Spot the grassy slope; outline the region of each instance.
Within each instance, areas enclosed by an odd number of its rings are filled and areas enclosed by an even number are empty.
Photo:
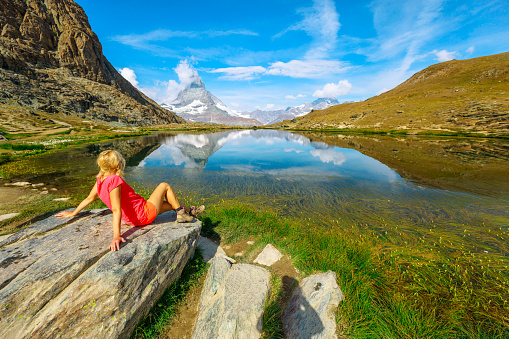
[[[443,129],[454,131],[487,131],[499,134],[509,134],[509,52],[495,55],[466,60],[455,60],[434,65],[423,70],[392,90],[361,102],[349,103],[333,106],[327,109],[313,112],[303,117],[281,123],[275,126],[308,129],[349,128],[356,129],[363,128],[389,130],[394,129],[420,130]]]

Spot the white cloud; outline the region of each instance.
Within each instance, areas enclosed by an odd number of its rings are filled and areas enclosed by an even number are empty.
[[[296,154],[304,152],[304,150],[300,150],[291,148],[286,148],[285,147],[284,152],[289,152],[287,153],[293,152],[298,153]]]
[[[338,40],[337,36],[340,28],[339,15],[336,10],[334,1],[330,0],[314,0],[313,7],[301,9],[297,11],[304,17],[301,21],[292,25],[273,37],[278,38],[290,31],[304,31],[308,36],[312,37],[313,41],[309,50],[305,58],[312,58],[319,59],[328,57],[328,53],[335,48]]]
[[[334,149],[326,149],[324,150],[320,149],[316,149],[309,152],[315,157],[318,157],[322,162],[327,163],[332,163],[335,165],[341,165],[347,160],[345,155],[342,152],[333,150]]]
[[[210,73],[224,73],[224,75],[219,78],[227,80],[251,80],[260,76],[261,75],[267,75],[286,76],[294,78],[319,78],[344,72],[350,68],[350,67],[339,61],[335,60],[292,60],[286,63],[280,61],[273,63],[267,68],[260,66],[234,67],[221,68],[210,71]]]
[[[475,46],[470,46],[466,51],[467,53],[472,54],[474,52],[475,48]]]
[[[443,62],[453,60],[457,52],[455,51],[450,52],[446,50],[437,51],[439,50],[435,50],[431,52],[436,55],[438,61]]]
[[[390,89],[384,88],[380,90],[375,94],[378,95],[379,95],[383,93],[388,91]]]
[[[336,60],[292,60],[286,63],[279,61],[271,64],[265,74],[271,75],[286,76],[294,78],[319,78],[333,74],[337,74],[345,71],[350,68]]]
[[[313,94],[314,97],[323,98],[335,98],[338,96],[345,95],[349,93],[352,87],[352,85],[347,81],[349,80],[342,80],[337,83],[339,84],[330,83],[326,84],[321,90],[316,90]]]
[[[181,84],[183,88],[184,89],[188,88],[192,83],[200,79],[196,70],[192,68],[187,60],[182,60],[182,62],[181,60],[175,69],[174,69],[177,74]]]
[[[226,75],[221,76],[220,79],[231,80],[251,80],[255,78],[260,74],[266,73],[266,68],[259,66],[249,66],[247,67],[237,67],[221,68],[210,71],[210,73],[223,73]]]
[[[288,95],[286,95],[285,98],[286,99],[290,100],[294,100],[298,98],[302,98],[307,96],[306,95],[300,94],[296,95],[298,96]]]
[[[126,67],[124,68],[120,68],[119,70],[121,75],[134,86],[136,87],[138,86],[138,82],[137,79],[135,72],[131,69]]]

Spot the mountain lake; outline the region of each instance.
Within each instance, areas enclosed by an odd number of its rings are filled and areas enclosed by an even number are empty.
[[[94,162],[101,151],[111,148],[119,150],[127,160],[126,181],[143,195],[148,195],[159,182],[169,182],[182,202],[208,205],[242,202],[258,210],[269,210],[287,218],[299,220],[303,228],[339,228],[352,236],[371,236],[382,251],[407,251],[422,259],[433,251],[452,258],[466,260],[471,264],[489,267],[505,275],[509,264],[509,141],[501,139],[394,137],[344,135],[331,133],[292,133],[284,131],[258,130],[224,131],[204,134],[170,133],[67,148],[24,160],[23,165],[35,169],[33,176],[11,179],[50,183],[62,194],[88,194],[98,169]]]

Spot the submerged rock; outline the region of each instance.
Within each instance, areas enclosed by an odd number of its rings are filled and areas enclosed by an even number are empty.
[[[225,338],[259,338],[262,330],[262,314],[266,297],[269,291],[269,282],[270,274],[265,268],[246,264],[232,264],[224,257],[215,257],[211,262],[200,300],[200,308],[192,339]]]
[[[112,236],[111,215],[107,215],[109,210],[95,210],[71,219],[59,219],[52,217],[34,224],[21,232],[12,235],[2,241],[0,251],[0,338],[70,338],[79,337],[102,338],[127,338],[137,324],[169,285],[179,277],[183,268],[194,252],[201,226],[199,221],[183,225],[175,223],[176,213],[170,212],[158,216],[152,224],[142,227],[132,227],[122,234],[126,240],[119,251],[111,252],[108,248]]]
[[[336,281],[336,274],[331,271],[327,271],[329,272],[312,275],[303,279],[293,294],[283,316],[283,326],[285,334],[285,338],[314,339],[326,339],[337,338],[336,331],[335,311],[339,303],[344,297]]]

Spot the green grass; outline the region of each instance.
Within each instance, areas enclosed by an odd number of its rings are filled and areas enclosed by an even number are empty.
[[[296,267],[305,275],[320,271],[332,270],[336,272],[340,286],[345,296],[337,312],[337,319],[350,337],[360,338],[509,338],[508,295],[509,279],[505,273],[448,258],[437,253],[431,258],[418,258],[410,251],[380,251],[376,238],[366,234],[360,234],[355,238],[340,228],[318,228],[302,227],[299,221],[279,217],[273,213],[256,211],[249,207],[238,204],[233,206],[218,206],[210,208],[204,221],[204,233],[218,237],[227,242],[234,242],[250,237],[257,237],[259,242],[270,243],[290,254]],[[268,331],[278,337],[277,317],[279,311],[273,301],[269,301],[266,324],[272,329]]]
[[[206,273],[208,265],[202,261],[199,249],[197,249],[193,258],[187,264],[184,268],[179,280],[171,285],[164,293],[162,297],[157,301],[147,316],[140,323],[136,328],[130,338],[144,338],[142,339],[156,338],[163,333],[167,326],[176,315],[180,306],[182,305],[189,290],[197,284],[201,276]]]

